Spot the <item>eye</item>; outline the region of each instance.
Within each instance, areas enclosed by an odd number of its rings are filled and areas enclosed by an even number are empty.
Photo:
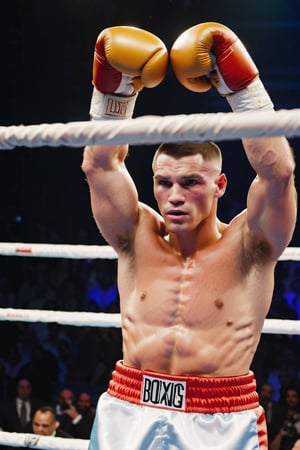
[[[161,179],[158,181],[158,185],[164,187],[170,187],[172,185],[171,182],[166,179]]]
[[[189,178],[184,180],[183,185],[185,187],[191,187],[196,185],[200,183],[199,182],[197,179],[193,178]]]

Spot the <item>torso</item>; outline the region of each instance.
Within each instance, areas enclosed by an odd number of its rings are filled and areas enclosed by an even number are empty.
[[[207,248],[197,251],[192,259],[184,259],[174,252],[169,243],[160,235],[141,223],[136,234],[133,251],[129,254],[122,254],[119,258],[119,285],[122,319],[124,364],[143,370],[150,370],[178,375],[223,376],[234,376],[248,373],[259,340],[263,323],[271,302],[273,287],[273,277],[274,263],[245,261],[242,240],[242,233],[245,217],[241,215],[227,227],[219,240]]]

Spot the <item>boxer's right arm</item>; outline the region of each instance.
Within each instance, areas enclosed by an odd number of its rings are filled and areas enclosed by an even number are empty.
[[[251,57],[237,35],[224,25],[212,22],[207,22],[192,27],[181,34],[175,42],[171,50],[171,63],[178,80],[188,89],[198,92],[207,91],[211,86],[215,86],[219,93],[225,97],[234,112],[265,111],[274,114],[273,104],[259,77],[259,73]],[[294,168],[295,164],[292,152],[287,141],[283,136],[272,138],[259,138],[243,139],[244,150],[251,165],[257,174],[249,190],[247,200],[247,230],[244,234],[247,241],[264,243],[272,259],[277,260],[279,256],[291,239],[296,219],[296,193],[294,183]]]
[[[146,31],[132,27],[121,26],[106,29],[101,32],[96,41],[93,70],[93,92],[90,110],[91,120],[123,119],[131,118],[138,93],[144,87],[154,87],[162,81],[166,73],[168,62],[168,53],[162,41],[154,35]],[[82,168],[86,175],[90,190],[91,204],[94,218],[100,231],[109,244],[118,252],[132,239],[139,213],[138,196],[134,183],[125,166],[128,145],[101,146],[85,147]]]

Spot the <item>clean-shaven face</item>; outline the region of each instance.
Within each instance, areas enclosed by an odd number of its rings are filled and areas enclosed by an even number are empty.
[[[213,201],[220,196],[220,188],[221,178],[225,176],[220,174],[220,169],[217,161],[204,161],[201,154],[188,155],[178,159],[163,153],[157,158],[154,168],[154,193],[160,212],[164,219],[169,232],[179,233],[193,230],[210,215],[212,209]]]
[[[51,436],[55,431],[58,426],[58,423],[53,416],[49,411],[45,412],[43,412],[37,411],[34,416],[32,421],[33,433],[39,435]]]

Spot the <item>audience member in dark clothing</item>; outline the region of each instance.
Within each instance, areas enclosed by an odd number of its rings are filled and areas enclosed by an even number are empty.
[[[87,406],[87,402],[81,399],[79,408],[75,402],[75,396],[73,392],[69,389],[64,389],[59,393],[58,402],[56,405],[56,410],[57,418],[60,424],[61,429],[70,434],[76,438],[87,439],[89,438],[95,411],[92,409],[90,401],[90,406]]]
[[[15,398],[6,400],[1,404],[0,413],[0,421],[2,430],[10,432],[24,432],[28,424],[31,420],[35,411],[43,404],[42,400],[33,398],[31,396],[32,389],[31,382],[27,379],[23,378],[18,381],[16,389],[17,393]]]
[[[59,427],[59,423],[56,416],[55,409],[50,406],[43,406],[35,412],[31,424],[27,431],[39,435],[48,436],[52,436],[66,438],[72,438],[73,436],[67,433]]]
[[[266,417],[268,436],[268,441],[271,442],[278,433],[282,425],[285,413],[285,410],[282,404],[273,400],[273,386],[267,382],[262,384],[262,385],[258,392],[261,406],[264,408]]]
[[[92,404],[91,395],[86,392],[81,392],[78,397],[76,404],[77,409],[79,413],[82,417],[82,420],[77,423],[76,430],[76,437],[84,439],[89,439],[96,412],[95,408]]]
[[[300,398],[298,390],[293,387],[287,388],[283,398],[285,413],[280,429],[278,433],[270,443],[270,450],[291,450],[296,442],[300,437]]]

